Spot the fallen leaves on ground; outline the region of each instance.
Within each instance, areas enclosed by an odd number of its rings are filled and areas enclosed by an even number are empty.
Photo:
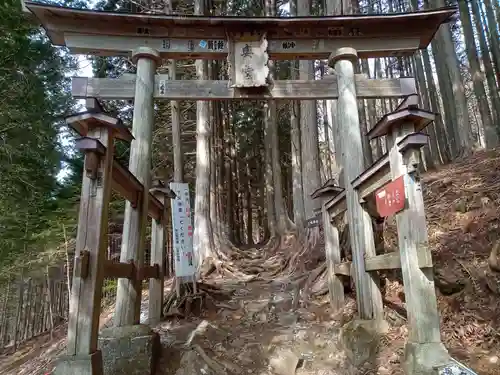
[[[196,312],[187,308],[178,311],[156,327],[161,337],[163,353],[157,375],[203,374],[208,375],[292,373],[299,375],[327,375],[346,374],[348,363],[339,341],[339,328],[356,315],[356,302],[353,296],[347,296],[343,311],[334,313],[328,304],[325,259],[321,233],[311,229],[301,236],[290,234],[262,246],[241,250],[228,243],[223,244],[228,250],[226,259],[218,266],[223,276],[215,272],[200,285],[199,292],[212,306]],[[433,255],[443,341],[452,355],[484,375],[498,374],[500,346],[500,297],[492,292],[486,281],[495,276],[488,272],[487,259],[494,242],[500,239],[500,151],[476,152],[469,158],[424,175],[423,186],[428,221],[429,243]],[[401,359],[408,332],[406,321],[406,305],[403,287],[397,279],[387,281],[385,316],[391,327],[388,334],[381,340],[378,366],[365,370],[367,374],[402,375]],[[9,375],[5,370],[19,364],[16,374],[39,374],[42,365],[48,366],[64,345],[64,329],[62,334],[50,342],[27,343],[15,357],[0,359],[0,373]],[[385,226],[384,244],[397,249],[397,235],[394,220],[388,220]],[[51,345],[59,349],[43,354]]]

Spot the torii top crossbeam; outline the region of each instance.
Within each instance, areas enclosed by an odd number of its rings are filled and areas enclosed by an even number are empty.
[[[240,40],[247,33],[250,38],[260,36],[267,39],[269,57],[274,60],[309,59],[325,59],[336,48],[349,46],[357,50],[360,58],[396,55],[410,55],[419,49],[427,47],[440,25],[450,20],[456,9],[450,7],[409,13],[318,17],[291,17],[287,18],[267,17],[231,17],[173,16],[153,14],[136,14],[77,9],[43,4],[27,1],[25,7],[45,29],[53,44],[68,47],[72,53],[77,53],[108,56],[129,55],[135,48],[147,46],[158,51],[161,57],[180,59],[192,58],[201,59],[226,59],[228,52],[228,38],[236,34]]]

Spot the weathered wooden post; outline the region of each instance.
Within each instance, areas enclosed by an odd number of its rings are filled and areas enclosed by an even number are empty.
[[[123,126],[119,120],[97,112],[99,107],[97,101],[90,99],[86,101],[89,111],[67,117],[66,122],[82,136],[76,143],[76,147],[85,153],[85,160],[81,194],[74,270],[68,327],[67,355],[60,358],[55,373],[63,375],[71,374],[102,375],[102,356],[98,348],[98,330],[101,296],[104,273],[105,252],[107,244],[108,206],[111,191],[113,156],[113,141],[120,133]]]
[[[420,132],[435,119],[435,114],[418,108],[418,97],[414,95],[407,98],[395,111],[384,116],[368,134],[372,138],[385,135],[390,146],[389,159],[392,182],[376,192],[376,199],[379,212],[397,210],[396,217],[398,232],[399,253],[408,313],[409,335],[405,350],[405,359],[404,368],[407,375],[435,375],[441,369],[452,366],[463,366],[452,359],[441,341],[440,332],[440,323],[434,284],[431,253],[428,247],[428,238],[422,191],[419,172],[420,162],[420,148],[427,143],[428,135]]]
[[[418,130],[412,120],[408,121],[408,116],[403,116],[400,129],[393,128],[389,135],[393,145],[390,151],[390,160],[391,172],[393,179],[402,176],[404,180],[405,189],[408,208],[396,215],[401,263],[408,314],[409,330],[409,335],[405,353],[408,374],[418,374],[423,370],[431,374],[434,370],[433,366],[446,364],[449,359],[448,353],[441,341],[440,332],[440,324],[432,268],[419,268],[418,253],[424,251],[426,256],[431,257],[428,245],[427,225],[425,215],[423,198],[418,170],[420,162],[419,140],[427,141],[427,136],[423,134],[414,134]],[[404,140],[409,140],[409,144],[400,150],[397,145]]]
[[[154,87],[154,78],[159,54],[156,50],[146,47],[140,47],[132,53],[133,60],[137,62],[137,69],[135,91],[133,121],[133,133],[135,138],[131,144],[129,169],[144,187],[141,198],[137,207],[133,207],[130,201],[126,203],[121,254],[120,261],[125,262],[132,260],[137,267],[142,267],[144,262],[145,231],[147,222],[151,164],[151,150],[154,115],[153,97]],[[114,325],[118,327],[129,325],[139,324],[141,299],[142,280],[120,278],[118,284]]]
[[[129,142],[133,139],[132,133],[119,120],[106,114],[96,100],[90,99],[87,105],[88,111],[72,116],[66,120],[83,137],[77,141],[77,146],[86,151],[85,166],[85,177],[96,182],[91,185],[84,183],[81,197],[91,196],[86,202],[82,197],[82,203],[78,236],[78,249],[85,245],[75,260],[73,288],[68,335],[68,351],[71,355],[61,358],[57,373],[68,375],[75,374],[103,374],[110,375],[121,374],[125,371],[130,374],[139,374],[150,373],[154,363],[153,346],[157,338],[148,327],[140,325],[108,328],[101,331],[97,338],[97,332],[101,295],[102,279],[106,277],[123,278],[141,282],[146,279],[161,280],[161,262],[155,262],[151,265],[138,267],[132,262],[124,262],[118,263],[104,258],[107,245],[107,206],[110,187],[119,193],[134,206],[139,206],[139,199],[143,196],[144,187],[132,173],[113,159],[113,137]],[[148,191],[148,213],[155,221],[160,222],[164,216],[164,205]],[[99,247],[93,248],[97,238],[100,238]],[[105,128],[99,133],[96,129],[97,125]],[[107,130],[107,138],[103,140],[102,133]],[[93,315],[88,317],[89,311],[93,311]],[[106,147],[99,141],[105,141]]]
[[[337,109],[339,132],[342,136],[341,154],[344,171],[344,184],[346,195],[350,239],[352,247],[352,252],[358,311],[360,319],[365,320],[372,319],[379,320],[383,319],[383,308],[382,299],[377,280],[377,275],[366,272],[364,262],[365,256],[375,256],[375,249],[371,219],[360,203],[357,194],[352,185],[352,181],[364,171],[362,146],[359,122],[354,70],[354,65],[358,57],[356,50],[352,48],[340,48],[330,55],[330,64],[334,67],[338,81],[338,94]]]
[[[166,272],[165,262],[166,256],[166,230],[165,226],[168,215],[166,202],[169,201],[165,198],[175,199],[175,193],[169,188],[165,186],[161,180],[158,179],[154,181],[150,190],[164,206],[163,214],[160,220],[153,219],[151,231],[151,254],[150,265],[154,266],[155,264],[159,265],[159,279],[152,278],[149,282],[149,325],[154,325],[159,323],[162,315],[164,288],[164,279]]]
[[[341,264],[341,253],[338,229],[331,223],[330,216],[326,207],[326,202],[337,195],[341,193],[344,189],[337,186],[334,180],[330,179],[321,187],[311,194],[312,199],[320,199],[322,204],[321,213],[324,233],[325,251],[327,266],[327,272],[330,301],[332,308],[336,311],[340,310],[344,305],[344,288],[342,280],[335,273],[335,269],[334,264]]]

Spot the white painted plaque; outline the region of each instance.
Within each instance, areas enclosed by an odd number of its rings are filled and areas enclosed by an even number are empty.
[[[267,65],[268,61],[267,47],[268,43],[264,37],[263,39],[256,41],[234,41],[234,87],[258,87],[267,86],[267,80],[269,73],[269,69]]]
[[[187,183],[179,183],[171,182],[169,185],[171,190],[175,192],[176,198],[171,200],[173,245],[174,259],[174,269],[176,277],[182,277],[193,276],[196,271],[196,261],[193,250],[193,229],[190,203],[189,188]]]

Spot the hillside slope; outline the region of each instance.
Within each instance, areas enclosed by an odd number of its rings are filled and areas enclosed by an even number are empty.
[[[491,272],[488,266],[488,258],[494,246],[500,239],[500,150],[478,152],[465,160],[453,164],[425,177],[425,199],[430,241],[434,262],[439,306],[442,318],[442,332],[445,343],[457,358],[470,361],[480,374],[498,373],[499,357],[481,357],[488,353],[500,354],[500,273]]]
[[[500,346],[500,277],[488,268],[488,257],[494,244],[500,239],[500,150],[480,152],[424,176],[424,191],[431,249],[435,265],[435,276],[443,340],[453,356],[470,366],[482,375],[498,374]],[[341,321],[330,313],[327,301],[312,301],[300,307],[294,316],[287,308],[278,314],[266,310],[268,302],[280,294],[283,302],[290,302],[283,294],[285,289],[278,291],[273,290],[273,283],[291,286],[284,278],[269,284],[260,282],[236,283],[226,280],[227,286],[234,291],[232,300],[217,312],[209,311],[203,317],[229,334],[222,339],[219,334],[206,333],[198,343],[220,363],[231,363],[227,369],[231,373],[238,369],[262,371],[277,350],[298,350],[312,354],[307,366],[297,370],[297,374],[333,374],[342,373],[342,359],[331,355],[335,344],[331,339],[341,323],[352,317],[355,302],[350,298]],[[382,344],[383,362],[374,372],[381,375],[402,374],[399,357],[402,353],[406,337],[405,306],[403,288],[397,277],[387,283],[387,298],[386,318],[391,324],[390,336]],[[62,331],[51,341],[46,337],[40,345],[31,342],[31,348],[21,348],[14,356],[0,358],[0,374],[37,374],[51,369],[51,359],[61,350],[64,343]],[[176,343],[182,343],[188,335],[203,319],[192,317],[184,321],[164,322],[157,328],[166,343],[173,334]],[[197,354],[171,345],[161,374],[178,374],[181,365]],[[388,246],[396,247],[397,239],[394,221],[388,220],[383,238]],[[240,353],[251,353],[250,357],[242,357]],[[51,347],[56,350],[43,353]]]

